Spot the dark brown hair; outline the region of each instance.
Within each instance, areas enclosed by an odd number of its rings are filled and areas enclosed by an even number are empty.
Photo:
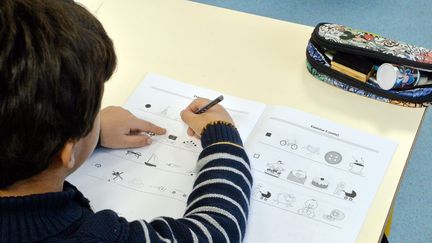
[[[69,139],[80,139],[89,133],[100,107],[103,90],[103,83],[111,77],[116,65],[116,58],[112,42],[98,20],[84,8],[72,1],[60,0],[1,0],[0,11],[0,188],[4,188],[18,181],[34,176],[47,168],[55,156]]]

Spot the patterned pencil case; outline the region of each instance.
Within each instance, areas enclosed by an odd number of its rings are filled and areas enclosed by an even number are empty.
[[[347,91],[371,98],[390,103],[410,107],[425,107],[432,104],[432,50],[389,39],[376,34],[351,28],[343,25],[324,23],[320,23],[315,28],[308,44],[306,53],[307,59],[307,67],[310,73],[320,80]]]

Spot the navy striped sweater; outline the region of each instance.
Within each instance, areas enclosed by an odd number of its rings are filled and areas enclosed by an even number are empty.
[[[198,164],[199,172],[192,191],[187,202],[187,207],[183,218],[175,219],[167,217],[159,217],[150,221],[142,220],[128,222],[111,210],[105,210],[94,213],[91,209],[88,200],[73,186],[65,181],[63,192],[17,197],[0,198],[0,243],[23,242],[168,242],[241,242],[244,236],[247,221],[252,180],[249,162],[237,130],[228,125],[217,124],[207,127],[201,139],[203,150],[199,157]]]

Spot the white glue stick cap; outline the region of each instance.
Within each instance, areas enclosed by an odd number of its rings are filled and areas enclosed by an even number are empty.
[[[389,90],[394,87],[395,84],[398,77],[399,70],[396,67],[389,63],[384,63],[378,68],[377,73],[376,79],[377,83],[381,88],[385,90]]]

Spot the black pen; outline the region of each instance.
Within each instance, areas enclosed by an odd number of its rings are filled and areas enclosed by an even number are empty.
[[[220,102],[224,99],[223,95],[221,95],[219,96],[215,99],[211,101],[207,104],[204,106],[200,108],[196,111],[193,113],[198,114],[199,114],[203,113],[212,107]]]

